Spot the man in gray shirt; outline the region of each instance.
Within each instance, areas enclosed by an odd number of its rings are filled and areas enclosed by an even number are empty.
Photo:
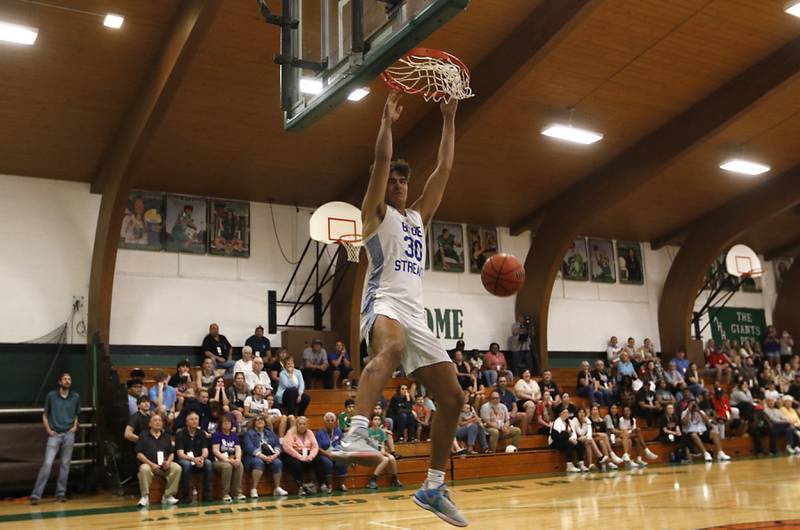
[[[313,379],[318,379],[322,380],[325,388],[330,389],[333,387],[332,382],[332,374],[329,370],[329,365],[327,357],[327,352],[322,346],[320,339],[313,339],[310,347],[305,348],[303,355],[303,359],[302,374],[307,386],[311,386]]]

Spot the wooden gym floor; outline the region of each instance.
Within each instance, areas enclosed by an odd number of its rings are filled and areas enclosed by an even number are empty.
[[[574,475],[544,475],[463,482],[453,488],[455,501],[469,519],[471,528],[537,529],[552,528],[655,528],[670,529],[715,527],[764,528],[800,528],[800,456],[740,460],[725,464],[695,464],[680,466],[657,466],[642,470]],[[432,529],[450,528],[432,515],[416,507],[410,500],[414,486],[402,490],[352,491],[347,493],[299,499],[296,495],[280,502],[267,498],[228,505],[213,503],[192,507],[136,509],[134,498],[120,499],[105,495],[74,499],[64,505],[47,500],[36,507],[11,501],[0,503],[0,527],[19,529],[60,529],[213,528],[238,530],[256,525],[285,529]]]

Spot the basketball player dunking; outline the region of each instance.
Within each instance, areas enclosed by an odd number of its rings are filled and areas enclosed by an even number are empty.
[[[421,197],[407,207],[409,167],[404,161],[392,161],[393,150],[392,125],[401,116],[400,93],[392,92],[386,101],[375,149],[375,159],[362,209],[363,233],[369,264],[361,312],[361,334],[367,341],[372,357],[362,372],[358,387],[355,416],[335,458],[345,462],[369,462],[378,450],[368,437],[368,419],[388,380],[399,365],[433,394],[437,407],[431,429],[432,447],[431,461],[426,480],[413,498],[416,504],[455,526],[468,525],[450,499],[444,480],[445,473],[463,399],[454,364],[427,326],[422,297],[422,279],[425,266],[425,225],[431,221],[442,199],[451,170],[454,156],[454,122],[458,101],[440,104],[443,120],[443,127],[436,168],[427,180]]]

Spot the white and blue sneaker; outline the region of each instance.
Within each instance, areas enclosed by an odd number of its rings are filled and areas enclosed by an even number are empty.
[[[413,496],[413,501],[422,508],[432,512],[445,522],[457,527],[466,527],[468,524],[466,520],[458,511],[453,502],[450,498],[447,486],[443,484],[436,488],[427,488],[425,483]]]
[[[359,460],[368,460],[364,464],[369,466],[373,463],[370,461],[381,455],[380,449],[370,437],[366,428],[350,428],[341,441],[338,447],[333,448],[332,453],[333,459],[339,463],[346,464],[359,463]]]

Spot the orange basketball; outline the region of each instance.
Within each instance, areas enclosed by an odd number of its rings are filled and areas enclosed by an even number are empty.
[[[481,277],[482,282],[487,291],[496,296],[505,297],[513,295],[521,289],[525,281],[525,271],[523,266],[517,258],[508,254],[502,253],[494,255],[487,260],[482,268]]]

